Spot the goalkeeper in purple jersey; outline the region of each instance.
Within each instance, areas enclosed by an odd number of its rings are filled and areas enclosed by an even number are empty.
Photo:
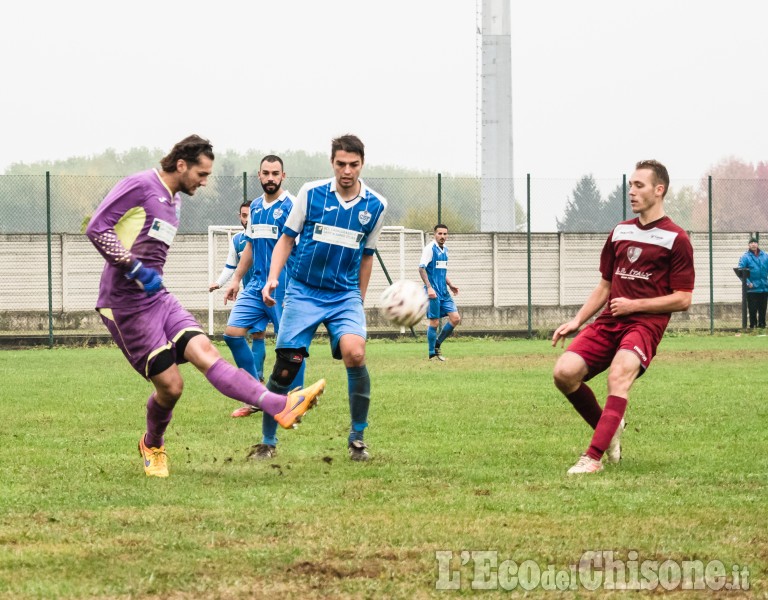
[[[154,389],[147,402],[146,431],[138,443],[146,476],[168,477],[168,462],[164,444],[164,435],[184,386],[178,363],[191,362],[222,394],[271,413],[282,427],[290,428],[314,405],[326,383],[321,380],[309,388],[286,395],[272,393],[245,371],[237,369],[223,359],[195,319],[164,286],[162,275],[168,252],[178,227],[183,193],[192,196],[199,187],[205,186],[213,166],[214,156],[211,144],[196,134],[177,143],[168,155],[160,161],[161,169],[150,169],[125,178],[112,189],[91,217],[86,234],[106,261],[101,280],[96,308],[115,342],[136,371],[153,383]]]

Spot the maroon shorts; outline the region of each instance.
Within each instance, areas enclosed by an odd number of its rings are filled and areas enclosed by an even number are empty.
[[[637,355],[641,362],[641,370],[638,376],[642,375],[649,365],[663,336],[663,331],[639,322],[621,322],[605,323],[597,321],[584,328],[575,338],[568,347],[567,351],[575,353],[583,358],[588,368],[588,374],[585,381],[606,370],[619,350],[628,350]]]
[[[171,293],[159,295],[156,301],[145,307],[137,308],[97,308],[114,341],[122,351],[135,370],[147,379],[153,361],[164,349],[175,353],[175,342],[187,331],[203,331],[196,319],[185,309]],[[178,363],[183,362],[183,357],[174,357],[174,361]]]

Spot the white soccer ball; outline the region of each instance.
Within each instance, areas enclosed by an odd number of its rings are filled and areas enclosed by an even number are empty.
[[[398,280],[385,289],[381,297],[381,314],[396,325],[407,327],[412,327],[420,322],[425,316],[429,302],[428,297],[422,285],[409,280]]]

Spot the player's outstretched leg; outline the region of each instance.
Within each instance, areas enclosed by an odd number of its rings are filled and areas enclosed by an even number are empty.
[[[292,428],[306,412],[316,405],[318,397],[324,392],[326,380],[322,379],[307,388],[291,392],[287,396],[269,391],[265,386],[242,369],[237,369],[225,360],[220,358],[205,372],[205,376],[218,391],[229,397],[260,409],[269,414],[273,415],[279,424],[285,428]]]
[[[274,414],[274,418],[281,427],[288,429],[294,427],[296,423],[300,422],[302,417],[305,413],[316,405],[318,399],[324,392],[326,383],[324,378],[306,388],[291,392],[287,396],[284,408],[280,413]]]

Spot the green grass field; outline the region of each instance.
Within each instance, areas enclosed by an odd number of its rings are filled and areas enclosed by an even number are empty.
[[[367,440],[374,460],[361,465],[346,459],[348,412],[344,366],[330,359],[326,342],[315,343],[307,378],[327,377],[328,391],[297,431],[281,431],[278,457],[264,464],[245,461],[250,446],[260,441],[260,417],[232,420],[228,416],[237,403],[218,395],[192,367],[183,367],[187,383],[166,438],[172,474],[168,480],[146,479],[135,447],[144,426],[144,406],[151,386],[136,375],[115,348],[0,351],[2,431],[6,452],[0,496],[0,598],[423,598],[475,594],[477,560],[462,561],[462,552],[494,551],[499,563],[531,561],[560,570],[578,564],[585,550],[612,551],[622,560],[722,561],[730,582],[732,565],[748,568],[750,591],[730,592],[729,597],[766,597],[768,558],[768,440],[768,337],[680,337],[667,337],[648,374],[636,382],[629,405],[622,463],[594,476],[574,478],[564,474],[588,444],[591,432],[551,383],[551,370],[560,351],[541,340],[452,339],[443,346],[448,362],[434,365],[425,360],[425,343],[374,341],[367,347],[374,391]],[[579,588],[561,591],[536,590],[537,597],[582,597],[591,593]],[[460,591],[437,591],[442,576],[459,584]],[[605,394],[605,376],[592,381],[601,403]],[[713,592],[680,591],[676,598],[713,596]],[[443,553],[449,570],[440,573],[436,552]],[[502,589],[483,596],[511,596]]]

